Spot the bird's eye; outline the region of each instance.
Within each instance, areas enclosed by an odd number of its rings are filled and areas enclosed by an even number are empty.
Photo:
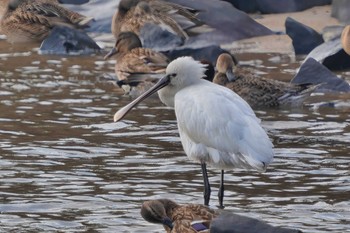
[[[175,73],[173,73],[169,75],[172,79],[173,78],[177,76],[177,74]]]

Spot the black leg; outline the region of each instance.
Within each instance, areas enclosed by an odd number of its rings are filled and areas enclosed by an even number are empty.
[[[223,202],[224,194],[224,170],[221,170],[221,177],[219,190],[218,194],[219,204],[219,208],[222,209],[224,208]]]
[[[211,190],[209,182],[208,177],[206,166],[205,162],[204,164],[203,162],[201,165],[203,177],[204,183],[204,205],[209,205]]]

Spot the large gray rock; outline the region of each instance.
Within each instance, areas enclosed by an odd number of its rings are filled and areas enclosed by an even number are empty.
[[[55,26],[51,31],[50,35],[43,41],[40,47],[39,52],[41,54],[46,54],[67,55],[84,55],[97,53],[101,50],[99,46],[83,31],[75,29],[70,27],[62,26]]]
[[[302,231],[287,228],[275,227],[264,222],[256,219],[227,212],[222,214],[211,222],[210,233],[267,233],[302,233]]]

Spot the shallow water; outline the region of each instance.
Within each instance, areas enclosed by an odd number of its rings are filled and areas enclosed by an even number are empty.
[[[160,198],[171,198],[180,203],[202,203],[202,178],[199,165],[188,161],[180,144],[173,110],[164,107],[157,98],[149,99],[131,112],[125,120],[119,123],[111,122],[114,112],[129,102],[130,98],[123,95],[122,91],[101,77],[104,72],[113,72],[113,62],[103,62],[103,55],[80,57],[39,56],[36,49],[26,46],[13,47],[4,41],[0,41],[0,195],[0,232],[163,232],[163,227],[145,222],[139,213],[141,203],[145,200]],[[350,232],[350,159],[349,155],[350,143],[350,94],[318,94],[308,99],[303,108],[291,109],[262,109],[257,112],[274,143],[276,156],[266,173],[239,171],[228,171],[226,175],[225,205],[227,210],[265,220],[274,225],[298,228],[307,232]],[[272,54],[248,54],[237,56],[242,62],[255,68],[262,76],[288,80],[292,77],[300,62],[291,60],[288,56]],[[211,207],[216,208],[220,171],[209,169],[212,192]],[[343,76],[349,80],[350,74],[343,72]]]

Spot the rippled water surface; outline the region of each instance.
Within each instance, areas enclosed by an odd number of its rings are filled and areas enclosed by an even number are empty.
[[[180,203],[202,203],[202,177],[199,165],[189,161],[184,154],[179,140],[174,112],[162,105],[157,98],[147,100],[129,114],[125,121],[118,123],[111,123],[114,112],[129,102],[130,98],[123,95],[122,91],[101,77],[104,72],[113,72],[113,62],[105,62],[102,55],[79,57],[40,56],[35,49],[25,46],[15,48],[0,40],[0,195],[0,232],[163,232],[162,226],[146,223],[139,214],[142,201],[157,198],[171,198]],[[350,132],[349,117],[350,109],[349,94],[317,94],[310,98],[301,109],[262,109],[257,112],[274,143],[276,156],[266,173],[261,174],[243,171],[228,171],[226,177],[225,205],[227,210],[265,220],[274,225],[298,228],[307,232],[350,232]],[[290,80],[301,61],[292,61],[289,57],[270,54],[248,54],[237,56],[245,64],[252,65],[262,76]],[[212,184],[212,207],[216,209],[217,199],[216,193],[219,185],[219,170],[209,169],[210,180]],[[350,74],[344,71],[343,76],[349,80]]]

